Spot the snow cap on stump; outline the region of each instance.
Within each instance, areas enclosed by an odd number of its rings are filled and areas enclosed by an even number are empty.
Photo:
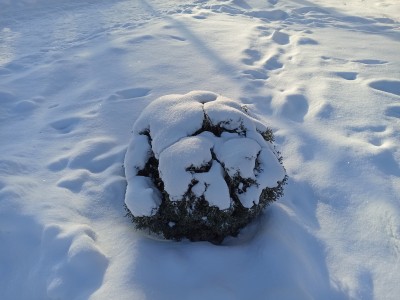
[[[133,135],[125,157],[125,168],[127,183],[125,202],[127,212],[138,228],[147,229],[168,239],[206,240],[217,243],[221,242],[227,235],[237,235],[240,229],[257,216],[266,205],[282,196],[286,175],[279,156],[273,146],[273,136],[271,130],[249,114],[248,109],[239,103],[211,92],[194,91],[184,95],[168,95],[153,101],[142,113],[135,123],[133,129]]]

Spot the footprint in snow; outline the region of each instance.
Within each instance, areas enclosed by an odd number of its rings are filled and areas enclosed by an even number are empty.
[[[258,31],[260,37],[269,37],[271,35],[271,31],[269,30],[272,29],[266,26],[260,25],[258,26],[256,26],[256,28]]]
[[[276,43],[280,45],[286,45],[290,43],[290,39],[289,35],[285,33],[278,30],[275,30],[271,36],[271,39]]]
[[[318,45],[319,43],[315,40],[311,38],[306,37],[302,37],[298,39],[297,44],[300,45]]]
[[[33,101],[31,100],[24,100],[17,102],[12,109],[14,113],[19,114],[26,114],[30,113],[37,108],[38,108],[39,105]]]
[[[314,109],[313,115],[318,119],[323,120],[327,120],[331,119],[334,113],[334,109],[332,105],[326,102],[319,105],[319,106]]]
[[[146,96],[150,93],[151,89],[147,88],[128,88],[130,89],[120,90],[115,93],[123,99],[129,99],[142,97]]]
[[[71,170],[67,175],[63,177],[57,182],[57,186],[67,189],[74,193],[79,193],[82,189],[83,185],[90,179],[91,174],[89,171],[85,170]]]
[[[282,102],[278,104],[277,113],[283,116],[296,122],[303,122],[305,116],[308,112],[309,106],[307,98],[300,94],[292,94],[286,96]]]
[[[122,171],[123,158],[126,151],[126,147],[117,145],[113,140],[106,138],[95,138],[81,141],[72,149],[71,149],[65,154],[51,161],[47,166],[48,169],[54,172],[59,172],[63,171],[62,176],[57,182],[57,186],[76,194],[80,193],[85,186],[88,187],[93,186],[96,179],[95,175],[107,171],[108,177],[109,179],[112,174],[118,174]]]
[[[125,151],[125,146],[118,146],[115,141],[111,139],[103,137],[99,137],[97,138],[88,139],[79,143],[65,155],[59,157],[50,162],[47,167],[52,171],[57,172],[63,170],[68,167],[69,169],[78,170],[86,170],[90,173],[100,173],[115,165],[120,165],[123,160],[123,158]],[[67,182],[74,181],[74,179],[67,177],[68,178],[63,178],[61,182]],[[79,178],[83,174],[78,174]],[[63,186],[68,185],[68,183]]]
[[[56,172],[61,171],[67,167],[69,159],[67,158],[69,157],[58,157],[50,162],[47,166],[47,168],[51,171]]]
[[[358,126],[350,127],[351,133],[349,134],[354,133],[360,135],[363,140],[367,140],[370,144],[378,147],[382,146],[385,142],[385,138],[387,135],[387,126],[383,125],[367,125],[365,126]]]
[[[102,172],[107,169],[111,166],[116,163],[121,163],[125,148],[120,148],[122,147],[116,145],[114,141],[104,138],[94,138],[92,139],[86,140],[78,144],[72,151],[69,157],[68,167],[72,169],[85,169],[92,173],[98,173]]]
[[[199,14],[192,15],[192,18],[196,19],[201,20],[207,19],[207,15],[203,13],[199,13]]]
[[[66,227],[62,227],[57,225],[50,225],[43,230],[41,246],[42,252],[38,267],[40,272],[45,272],[47,275],[47,284],[46,288],[48,297],[52,299],[69,299],[88,298],[93,292],[99,288],[103,280],[104,275],[110,261],[96,244],[96,234],[88,225],[74,225]]]
[[[391,105],[387,107],[385,111],[385,115],[389,117],[398,118],[400,119],[400,105]]]
[[[246,49],[242,52],[246,56],[241,60],[244,64],[248,65],[252,65],[256,62],[260,60],[262,57],[261,53],[259,51],[252,49]]]
[[[400,81],[396,80],[384,79],[386,80],[378,80],[370,82],[369,85],[371,88],[382,91],[388,93],[393,94],[397,96],[400,96]]]
[[[32,112],[36,109],[40,106],[35,102],[35,99],[18,101],[18,99],[14,94],[7,91],[0,91],[0,119],[6,117],[9,113],[14,114],[18,116],[27,116],[25,115]],[[6,111],[8,113],[2,113],[2,111]]]
[[[265,70],[276,70],[282,68],[283,68],[284,65],[279,61],[279,55],[274,55],[270,57],[269,57],[265,62],[263,66]]]
[[[64,134],[71,133],[77,126],[80,123],[81,119],[80,117],[67,117],[50,123],[50,126],[54,129],[59,133]]]
[[[398,162],[395,157],[394,153],[390,149],[382,148],[382,151],[370,157],[370,161],[375,164],[376,167],[384,174],[389,175],[393,175],[397,177],[400,177],[400,166]]]
[[[251,79],[256,80],[266,80],[269,78],[268,73],[268,71],[271,71],[283,68],[284,65],[279,61],[279,55],[274,55],[270,57],[266,59],[266,60],[262,66],[262,68],[252,69],[246,70],[242,72],[245,76]]]
[[[358,73],[356,72],[335,72],[337,73],[333,73],[337,76],[343,79],[348,80],[353,80],[357,79]]]
[[[130,88],[117,91],[112,95],[107,98],[108,101],[114,101],[129,100],[148,96],[151,93],[151,89],[143,87],[140,87],[136,88]]]
[[[18,101],[17,102],[17,98],[13,95],[9,93],[0,92],[0,102],[3,106],[8,102],[10,105],[10,112],[20,116],[22,115],[26,115],[31,113],[35,110],[39,108],[41,103],[43,103],[43,98],[41,97],[36,97],[29,99]]]
[[[388,62],[386,61],[374,59],[364,59],[360,60],[354,60],[353,62],[359,63],[367,65],[376,65],[387,64]]]

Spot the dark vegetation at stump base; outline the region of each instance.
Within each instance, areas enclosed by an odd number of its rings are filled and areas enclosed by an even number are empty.
[[[151,216],[147,216],[135,217],[125,205],[126,215],[135,225],[137,229],[144,230],[148,230],[150,234],[153,233],[160,235],[167,239],[178,241],[186,238],[192,241],[208,241],[214,244],[221,244],[226,236],[231,236],[236,237],[241,229],[247,225],[258,216],[269,203],[275,201],[283,195],[283,187],[286,183],[288,178],[286,175],[283,180],[279,182],[277,187],[264,189],[261,196],[260,202],[249,209],[244,207],[240,202],[235,201],[232,208],[225,210],[221,210],[214,206],[210,206],[203,196],[199,199],[194,198],[181,201],[174,202],[164,199],[157,212]]]
[[[162,203],[151,216],[134,216],[125,204],[126,215],[135,225],[137,229],[147,230],[151,233],[162,236],[166,239],[178,241],[186,238],[192,241],[208,241],[214,244],[221,244],[226,236],[236,237],[241,229],[247,225],[259,215],[267,205],[283,196],[283,187],[287,182],[287,174],[282,180],[277,182],[277,186],[273,188],[267,188],[262,191],[258,204],[254,204],[251,208],[243,207],[237,195],[250,186],[258,183],[250,179],[241,177],[237,175],[231,178],[225,170],[224,177],[228,187],[231,199],[230,209],[222,210],[215,206],[210,206],[204,196],[198,197],[192,192],[192,188],[197,182],[193,180],[182,200],[171,201],[168,194],[164,189],[164,184],[159,175],[158,168],[158,161],[153,155],[146,164],[144,169],[139,171],[137,175],[149,177],[153,182],[162,195]],[[221,136],[221,132],[228,131],[220,125],[214,126],[205,118],[202,129],[195,133],[193,137],[207,130],[217,136]],[[213,163],[199,168],[190,167],[186,170],[195,173],[207,172]],[[267,142],[273,142],[274,138],[271,129],[260,133]],[[245,136],[247,131],[243,128],[238,128],[236,133]],[[148,131],[141,133],[148,137],[151,144],[151,135]],[[282,165],[282,157],[278,156],[278,160]],[[213,160],[219,162],[213,153]],[[259,163],[256,159],[256,169]]]

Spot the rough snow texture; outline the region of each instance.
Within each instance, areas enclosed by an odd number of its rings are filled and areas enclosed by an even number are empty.
[[[255,181],[252,185],[237,191],[242,205],[247,208],[257,205],[263,189],[278,187],[278,182],[284,180],[285,172],[271,143],[263,138],[262,134],[268,130],[262,123],[248,115],[245,108],[236,102],[210,92],[194,91],[184,95],[171,95],[162,97],[152,102],[143,112],[134,125],[132,140],[128,148],[125,161],[126,175],[128,183],[126,197],[127,206],[134,216],[149,216],[155,213],[162,201],[161,191],[146,177],[141,172],[151,156],[159,161],[158,172],[170,201],[182,201],[192,188],[197,197],[204,196],[209,205],[225,210],[233,206],[228,184],[224,178],[227,174],[233,182],[236,176],[245,181]],[[218,129],[222,132],[211,132],[212,128]]]
[[[400,0],[200,0],[140,0],[36,0],[0,0],[0,300],[146,299],[151,300],[178,299],[238,300],[247,299],[374,299],[397,300],[400,294],[400,26]],[[234,238],[227,239],[220,248],[208,243],[178,243],[153,241],[133,230],[123,208],[126,186],[123,163],[133,123],[148,104],[160,96],[200,89],[213,91],[244,103],[261,121],[271,125],[290,180],[285,188],[285,196],[269,207],[264,215]]]

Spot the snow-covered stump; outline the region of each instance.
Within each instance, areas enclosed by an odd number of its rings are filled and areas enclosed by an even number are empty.
[[[125,157],[125,169],[127,184],[125,201],[127,213],[138,229],[146,229],[167,239],[179,240],[186,238],[192,241],[208,241],[219,244],[227,236],[236,236],[240,230],[258,216],[267,205],[283,195],[283,188],[287,178],[279,153],[274,150],[272,131],[248,113],[248,109],[236,102],[211,92],[196,91],[183,95],[168,95],[155,100],[144,110],[134,125],[132,138]]]

